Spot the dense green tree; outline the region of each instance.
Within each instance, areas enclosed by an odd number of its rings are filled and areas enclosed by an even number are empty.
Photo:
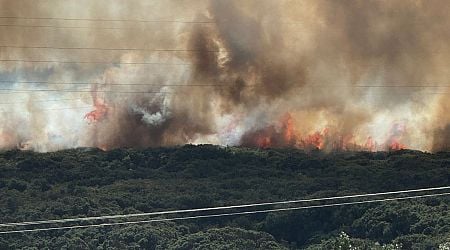
[[[405,150],[393,152],[343,152],[325,153],[318,151],[307,152],[291,149],[255,149],[206,145],[196,146],[189,145],[182,147],[143,149],[118,149],[106,152],[100,150],[84,148],[42,154],[15,150],[0,153],[0,222],[10,222],[157,211],[190,208],[194,208],[353,194],[401,190],[450,185],[450,153],[432,154]],[[449,247],[450,230],[449,197],[443,196],[405,201],[365,204],[294,211],[288,212],[180,221],[173,223],[162,223],[4,235],[0,235],[0,249],[211,249],[273,249],[294,248],[327,249],[353,247],[352,249],[391,249],[400,245],[405,249],[435,249]],[[314,205],[321,204],[317,202],[299,205]],[[261,208],[277,208],[272,205]]]

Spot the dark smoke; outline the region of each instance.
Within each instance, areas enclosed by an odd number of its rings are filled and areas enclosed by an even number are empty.
[[[32,88],[89,90],[85,93],[39,93],[6,95],[5,102],[22,102],[7,109],[12,112],[3,115],[0,134],[2,148],[16,147],[25,143],[33,150],[45,151],[71,147],[92,146],[105,148],[158,146],[205,142],[209,143],[257,146],[266,143],[273,147],[289,147],[301,145],[315,136],[325,137],[321,131],[327,130],[325,148],[340,147],[345,144],[364,145],[369,137],[382,145],[393,141],[391,128],[396,124],[404,124],[406,129],[395,135],[395,139],[412,148],[426,150],[448,150],[450,118],[448,93],[448,68],[450,57],[450,28],[450,4],[447,0],[414,1],[392,0],[368,1],[346,0],[341,1],[323,0],[313,1],[231,0],[146,2],[69,0],[51,5],[30,3],[23,1],[1,1],[1,16],[48,16],[117,19],[210,21],[202,24],[182,23],[157,23],[27,20],[2,20],[10,24],[36,24],[68,26],[88,26],[96,29],[40,29],[1,28],[0,44],[37,46],[44,45],[67,47],[144,48],[148,50],[116,51],[99,51],[0,49],[0,58],[57,59],[72,61],[113,61],[117,64],[4,64],[0,70],[0,79],[18,82],[3,87],[20,90]],[[21,80],[59,82],[92,82],[91,86],[39,85],[24,85]],[[36,105],[34,101],[58,98],[81,100],[63,103],[53,102]],[[288,130],[282,123],[287,113],[294,118]],[[126,65],[127,62],[159,62],[163,65]],[[89,110],[97,115],[90,123],[82,119]],[[74,109],[86,105],[94,107],[87,110]],[[54,111],[61,107],[75,108],[65,111]],[[124,29],[97,29],[99,27],[116,27]],[[177,51],[151,51],[170,48]],[[98,104],[105,104],[106,112]]]

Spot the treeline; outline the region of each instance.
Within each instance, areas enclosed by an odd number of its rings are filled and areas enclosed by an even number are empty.
[[[318,151],[308,152],[292,149],[255,149],[206,145],[197,146],[188,145],[181,147],[144,149],[121,149],[105,152],[95,149],[76,149],[42,154],[22,151],[8,151],[0,153],[0,222],[10,222],[117,214],[193,208],[318,197],[412,189],[450,185],[450,153],[431,154],[405,150],[393,152],[337,152],[328,154]],[[290,249],[345,249],[351,246],[357,249],[436,249],[450,246],[450,229],[449,198],[445,196],[414,200],[345,206],[276,213],[217,218],[208,218],[178,222],[160,222],[151,224],[0,235],[0,249]]]

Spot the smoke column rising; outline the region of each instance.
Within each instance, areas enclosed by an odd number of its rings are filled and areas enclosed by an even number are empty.
[[[416,1],[343,1],[321,0],[311,2],[283,0],[241,1],[221,0],[199,1],[105,1],[72,0],[64,1],[44,0],[39,2],[2,0],[0,4],[0,16],[21,17],[56,17],[90,19],[109,19],[109,21],[30,19],[0,19],[1,24],[70,26],[79,28],[60,28],[0,27],[0,45],[93,48],[134,48],[126,50],[0,48],[1,60],[13,59],[94,62],[98,63],[61,63],[5,62],[0,63],[1,104],[0,145],[3,149],[19,147],[40,151],[49,151],[84,146],[101,148],[166,146],[188,143],[208,143],[268,147],[319,148],[325,150],[382,150],[408,148],[431,151],[448,150],[450,146],[450,104],[449,95],[450,29],[450,3],[444,0]],[[161,22],[139,22],[122,20],[157,20]]]

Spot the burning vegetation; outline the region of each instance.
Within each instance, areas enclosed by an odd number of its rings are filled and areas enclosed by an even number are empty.
[[[56,20],[60,26],[79,25],[85,27],[77,29],[33,30],[26,34],[18,28],[1,28],[2,44],[55,47],[45,51],[27,48],[0,48],[1,58],[30,60],[34,63],[15,64],[10,62],[0,69],[0,76],[6,88],[16,91],[4,96],[5,102],[11,102],[0,126],[0,146],[5,149],[23,145],[38,152],[78,147],[99,147],[103,148],[168,146],[189,143],[208,143],[257,147],[292,147],[310,150],[397,150],[407,148],[431,151],[448,150],[450,130],[448,67],[450,60],[449,2],[444,0],[406,2],[401,0],[361,1],[341,1],[321,0],[312,2],[284,1],[244,1],[214,0],[174,4],[166,1],[149,5],[145,3],[101,0],[102,4],[87,2],[79,9],[64,8],[64,4],[47,5],[21,4],[11,0],[0,4],[4,16],[55,16],[86,17],[88,20]],[[50,58],[60,58],[74,63],[36,63]],[[87,9],[101,19],[130,21],[95,21],[85,15]],[[34,21],[17,19],[10,23],[25,26]],[[39,19],[39,24],[48,26],[51,20]],[[151,18],[156,22],[135,22]],[[55,32],[55,39],[49,39],[49,32]]]
[[[332,131],[328,128],[325,128],[320,131],[315,131],[303,134],[299,131],[291,115],[288,112],[280,121],[277,125],[271,125],[267,127],[253,131],[247,132],[242,138],[241,145],[252,147],[269,148],[281,148],[292,147],[307,150],[342,151],[368,151],[372,152],[379,151],[391,151],[407,149],[407,146],[401,143],[401,138],[406,132],[404,125],[396,124],[393,127],[390,134],[386,136],[386,140],[380,143],[374,140],[372,136],[368,136],[364,142],[356,140],[354,135],[350,134],[344,135],[339,134],[338,131]]]

